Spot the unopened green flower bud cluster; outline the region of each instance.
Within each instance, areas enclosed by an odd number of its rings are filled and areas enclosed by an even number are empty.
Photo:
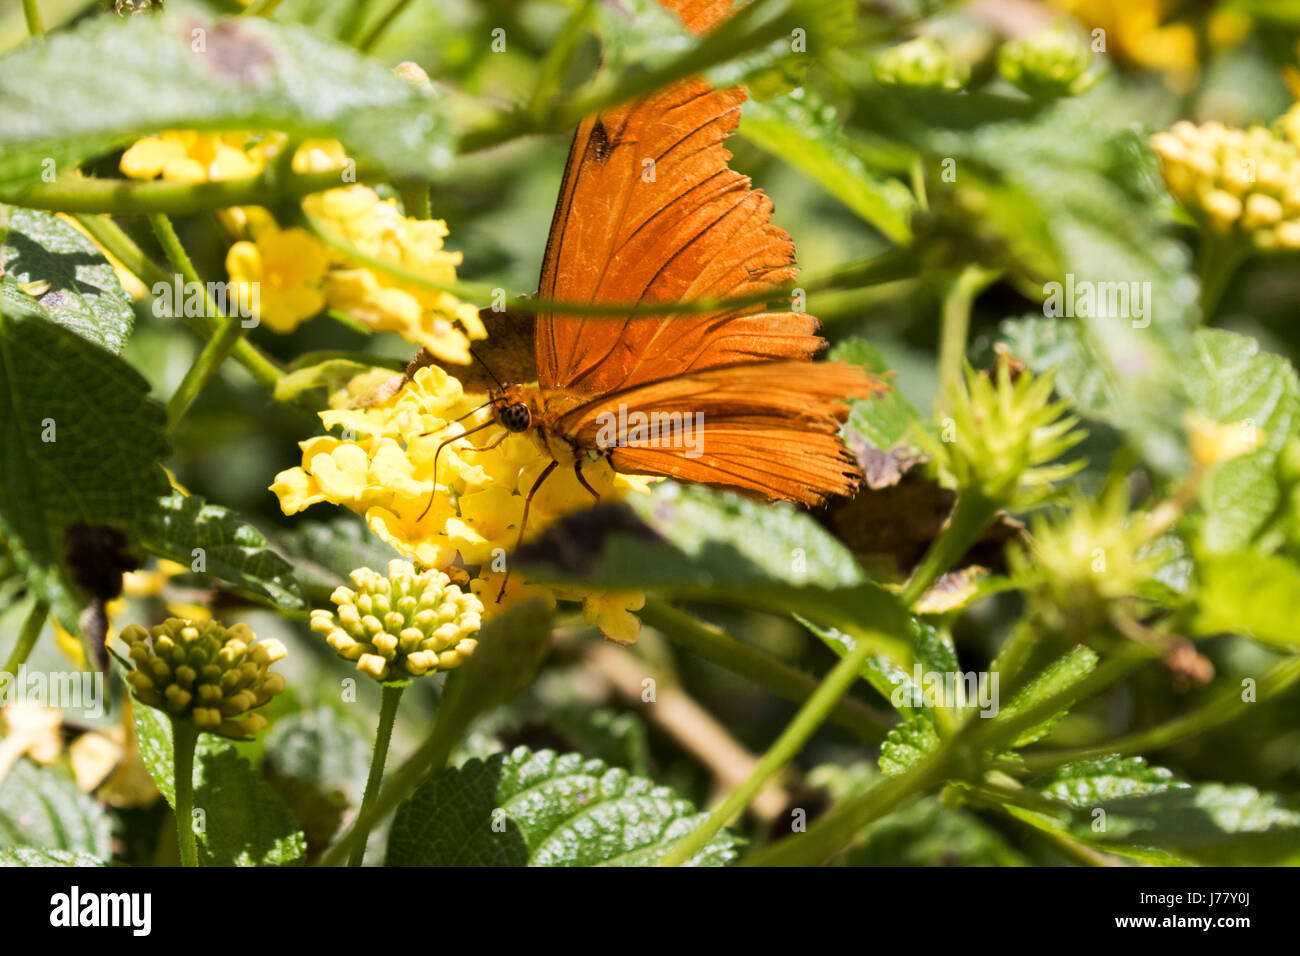
[[[916,438],[934,461],[943,484],[958,491],[975,493],[999,507],[1020,509],[1032,506],[1051,494],[1053,484],[1082,469],[1084,462],[1052,463],[1085,437],[1081,430],[1074,429],[1078,419],[1065,414],[1067,401],[1052,402],[1053,373],[1036,376],[1026,370],[1013,377],[1008,361],[1003,360],[991,376],[966,368],[964,386],[952,389],[947,419],[941,425],[939,437],[922,432]]]
[[[138,700],[178,718],[190,719],[199,729],[234,739],[249,739],[266,726],[265,718],[253,712],[285,688],[283,675],[268,672],[271,664],[286,657],[286,650],[279,640],[257,641],[251,629],[241,623],[228,628],[214,621],[197,622],[180,618],[170,618],[149,630],[130,624],[120,633],[134,667],[125,677]]]
[[[387,577],[369,568],[356,569],[350,574],[356,588],[338,587],[331,596],[338,612],[321,609],[312,611],[311,628],[325,635],[328,644],[343,658],[356,663],[357,669],[378,681],[402,680],[457,667],[473,654],[478,642],[472,636],[480,629],[483,607],[477,596],[461,590],[445,573],[432,569],[417,574],[409,561],[394,560],[389,563]]]
[[[1162,159],[1164,177],[1170,191],[1188,212],[1219,234],[1245,234],[1255,246],[1263,250],[1300,248],[1300,150],[1294,142],[1260,125],[1246,130],[1226,127],[1217,121],[1198,125],[1183,120],[1151,139],[1152,148]]]
[[[1007,42],[999,49],[998,70],[1002,77],[1029,95],[1044,99],[1076,95],[1093,87],[1101,73],[1091,69],[1094,59],[1086,39],[1075,32],[1055,28],[1036,32],[1023,38]]]
[[[936,90],[951,91],[961,89],[969,79],[969,67],[954,56],[943,43],[932,37],[924,36],[886,49],[878,54],[873,63],[873,72],[878,83],[921,90]]]

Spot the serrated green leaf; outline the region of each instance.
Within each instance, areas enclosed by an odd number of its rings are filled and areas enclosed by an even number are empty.
[[[929,797],[907,805],[863,829],[844,858],[845,865],[859,867],[890,866],[1025,866],[1029,861],[1009,844],[1004,837],[973,814],[959,808],[945,807],[937,798]]]
[[[89,795],[81,792],[72,778],[60,769],[39,766],[24,758],[14,763],[0,785],[0,848],[12,849],[21,847],[67,851],[106,860],[112,855],[110,820],[101,806]]]
[[[115,526],[135,537],[141,521],[151,513],[156,499],[169,491],[166,476],[157,463],[169,453],[162,408],[148,398],[147,382],[116,356],[63,327],[33,315],[0,315],[0,379],[8,384],[0,393],[0,530],[16,562],[36,592],[51,603],[65,627],[75,628],[80,601],[60,567],[64,529],[73,522]]]
[[[203,572],[220,578],[237,588],[267,597],[280,609],[299,610],[307,606],[291,565],[271,549],[264,535],[229,509],[205,502],[202,498],[174,493],[159,500],[157,507],[144,523],[141,545],[151,553],[194,567],[195,549],[201,549],[204,562]]]
[[[1188,370],[1187,387],[1194,408],[1210,420],[1222,424],[1248,423],[1261,443],[1256,451],[1219,464],[1206,476],[1200,497],[1204,512],[1199,535],[1202,550],[1215,554],[1245,548],[1272,515],[1280,496],[1275,467],[1280,450],[1300,422],[1300,383],[1295,370],[1285,358],[1263,351],[1254,338],[1218,329],[1201,329],[1195,335],[1195,364]]]
[[[1150,862],[1213,865],[1293,865],[1300,857],[1300,812],[1277,794],[1262,792],[1250,786],[1213,783],[1192,785],[1176,780],[1169,770],[1148,765],[1140,759],[1111,757],[1069,765],[1034,783],[1034,789],[1061,802],[1059,811],[1042,813],[1020,810],[1015,815],[1039,827],[1056,828],[1093,847]]]
[[[135,319],[130,299],[121,286],[114,269],[93,241],[69,222],[50,213],[0,205],[0,235],[4,236],[0,251],[0,311],[33,312],[72,331],[115,354],[122,351]],[[35,283],[48,286],[36,296],[20,287]]]
[[[1095,668],[1099,658],[1091,648],[1080,644],[1047,666],[1016,694],[1011,703],[1001,709],[996,720],[1005,721],[1064,691],[1085,677]],[[1010,745],[1014,748],[1024,746],[1047,735],[1060,719],[1067,713],[1068,709],[1055,714],[1043,721],[1022,731]]]
[[[201,734],[196,751],[194,781],[194,808],[204,812],[203,829],[195,828],[201,862],[209,866],[282,866],[300,863],[306,851],[306,840],[291,812],[265,781],[258,776],[231,743],[207,734]],[[135,702],[134,715],[141,756],[158,789],[171,806],[175,805],[172,733],[170,721],[151,708]]]
[[[939,743],[939,736],[933,723],[927,720],[909,720],[894,727],[887,736],[881,747],[879,765],[880,771],[889,777],[906,771]]]
[[[275,536],[276,550],[290,558],[295,577],[304,589],[327,594],[337,586],[350,584],[348,575],[355,568],[368,567],[383,571],[389,561],[401,557],[395,550],[367,528],[360,519],[344,515],[325,522],[303,520],[297,523],[293,529]]]
[[[850,399],[851,412],[846,428],[864,438],[881,451],[888,451],[900,442],[904,442],[915,425],[924,421],[918,411],[895,389],[885,394],[874,396],[869,400]],[[847,362],[861,367],[874,375],[883,375],[891,371],[882,355],[866,339],[850,338],[836,345],[828,356],[828,360]]]
[[[0,867],[97,867],[105,865],[104,861],[89,854],[71,851],[38,849],[27,847],[0,849]]]
[[[318,138],[339,139],[358,161],[371,161],[395,175],[429,176],[445,169],[451,161],[450,125],[437,101],[392,75],[382,64],[301,27],[256,18],[220,21],[202,20],[192,10],[188,15],[142,18],[92,17],[37,44],[26,44],[0,60],[0,100],[6,103],[6,121],[0,133],[0,186],[19,195],[21,181],[34,182],[45,159],[54,159],[59,175],[68,175],[76,163],[152,132],[174,129],[280,130],[295,139]],[[51,90],[60,90],[59,109],[51,109]]]
[[[741,135],[815,180],[829,193],[895,243],[905,243],[911,239],[910,218],[917,205],[910,190],[897,180],[876,175],[863,162],[832,107],[812,101],[808,92],[800,90],[793,94],[764,102],[750,101],[744,105],[744,119],[738,128]]]
[[[1033,781],[1032,787],[1042,793],[1078,807],[1091,807],[1102,801],[1158,792],[1173,787],[1183,786],[1167,768],[1149,765],[1143,757],[1126,758],[1116,755],[1067,764]]]
[[[1284,557],[1241,551],[1204,558],[1197,564],[1196,611],[1191,625],[1196,635],[1234,633],[1265,643],[1291,649],[1300,647],[1300,571],[1292,561]]]
[[[668,788],[577,754],[564,755],[518,747],[509,754],[495,754],[486,761],[472,760],[460,768],[448,769],[423,786],[397,812],[389,838],[388,865],[457,865],[530,866],[652,865],[706,818]],[[724,831],[686,865],[724,865],[735,857],[735,838]]]

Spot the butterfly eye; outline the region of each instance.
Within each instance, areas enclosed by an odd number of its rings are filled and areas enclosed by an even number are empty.
[[[499,414],[501,423],[509,432],[520,433],[525,431],[531,426],[531,414],[528,406],[523,403],[514,403],[504,407]]]

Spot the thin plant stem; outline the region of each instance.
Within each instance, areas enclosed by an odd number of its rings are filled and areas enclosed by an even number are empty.
[[[156,214],[149,217],[149,221],[169,261],[186,282],[202,290],[205,311],[210,321],[218,323],[216,332],[206,343],[186,373],[167,406],[167,427],[172,430],[178,424],[194,400],[242,338],[245,328],[242,319],[237,315],[222,317],[184,248],[171,222],[165,215]]]
[[[382,788],[369,807],[361,809],[351,829],[324,854],[317,866],[335,866],[349,858],[358,840],[363,840],[376,823],[392,811],[416,789],[423,780],[440,772],[477,712],[461,705],[464,685],[461,669],[449,672],[433,729],[425,740],[390,778],[388,785]]]
[[[17,675],[18,671],[29,657],[44,626],[49,610],[49,604],[41,599],[37,599],[22,626],[18,639],[5,664],[3,671],[12,677]]]
[[[23,0],[22,4],[26,23],[30,36],[35,39],[43,39],[45,31],[37,0]]]
[[[77,214],[72,217],[86,230],[99,245],[146,285],[152,287],[159,283],[170,284],[175,277],[149,258],[109,216]],[[241,338],[236,344],[232,355],[252,376],[258,383],[272,391],[284,373],[273,362],[245,340]],[[180,319],[197,334],[205,338],[212,337],[217,324],[206,316],[190,316],[180,315]]]
[[[255,0],[238,15],[252,17],[252,16],[269,17],[284,0]]]
[[[195,751],[199,732],[197,727],[191,720],[172,718],[175,813],[180,860],[183,867],[198,867],[198,860],[196,836],[193,829],[193,812],[194,806],[193,775]]]
[[[644,623],[656,629],[671,641],[710,662],[758,684],[792,703],[802,704],[816,691],[818,684],[814,678],[776,660],[725,632],[657,598],[647,597],[646,603],[639,615]],[[856,700],[847,698],[837,701],[827,720],[848,730],[866,743],[879,742],[893,721]]]
[[[930,546],[908,580],[900,596],[900,601],[909,608],[945,573],[953,567],[969,550],[992,523],[999,509],[998,504],[986,498],[973,488],[966,488],[960,492],[948,523]]]
[[[383,16],[356,44],[358,49],[363,52],[368,52],[378,41],[382,35],[409,4],[410,0],[397,0]]]
[[[660,861],[660,866],[677,866],[686,862],[702,849],[747,806],[766,782],[778,772],[794,757],[825,719],[835,704],[857,678],[864,663],[875,649],[869,642],[859,641],[853,649],[840,660],[778,738],[762,757],[747,780],[734,790],[714,812],[698,827],[679,841]]]
[[[942,415],[960,383],[968,339],[971,310],[975,299],[1000,273],[974,264],[968,264],[948,285],[942,299],[938,387],[935,399],[935,414]]]
[[[1123,756],[1144,753],[1165,748],[1179,741],[1232,721],[1260,702],[1276,696],[1296,683],[1300,676],[1300,654],[1282,659],[1256,681],[1255,698],[1249,702],[1242,699],[1242,687],[1232,680],[1212,699],[1190,713],[1150,728],[1120,737],[1104,745],[1056,750],[1028,754],[1023,757],[1025,769],[1032,772],[1044,772],[1074,761],[1094,759],[1115,754]]]
[[[384,684],[381,693],[381,707],[373,754],[359,812],[358,819],[367,816],[379,793],[397,711],[405,684]],[[369,826],[355,836],[348,862],[351,867],[361,866],[364,857],[369,830]]]

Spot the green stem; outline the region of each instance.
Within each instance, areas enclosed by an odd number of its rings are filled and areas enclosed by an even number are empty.
[[[210,338],[186,373],[167,406],[167,425],[169,429],[175,428],[196,397],[241,339],[245,330],[242,320],[237,314],[223,318],[185,250],[171,222],[165,215],[158,214],[149,216],[150,223],[170,263],[191,287],[202,290],[206,317],[210,323],[216,323],[217,333]]]
[[[949,283],[944,293],[941,314],[941,334],[939,354],[939,377],[934,409],[937,417],[942,417],[952,396],[960,385],[968,338],[971,310],[975,297],[1001,273],[973,264],[965,266]]]
[[[269,17],[284,0],[255,0],[238,15],[243,16],[254,16]]]
[[[432,218],[432,211],[429,184],[425,179],[403,179],[396,183],[405,215],[411,218],[422,220],[428,220]]]
[[[71,213],[126,215],[162,214],[175,215],[194,213],[216,208],[245,205],[274,206],[285,200],[338,187],[342,184],[339,171],[333,170],[287,175],[275,164],[269,164],[259,176],[195,183],[168,180],[138,181],[71,176],[61,177],[50,183],[31,183],[15,191],[0,193],[0,201],[14,205]],[[377,170],[357,168],[358,181],[372,181],[381,177]]]
[[[391,812],[416,789],[423,780],[442,771],[455,746],[479,711],[465,705],[463,672],[458,669],[450,672],[445,685],[434,726],[429,736],[391,777],[387,786],[382,788],[369,807],[361,809],[351,829],[324,854],[317,865],[334,866],[349,858],[357,841],[363,839],[377,822]]]
[[[174,276],[151,260],[110,217],[78,214],[73,216],[103,249],[112,255],[130,272],[151,288],[160,283],[171,285]],[[253,377],[259,384],[273,391],[276,385],[284,373],[270,360],[245,340],[239,339],[232,355]],[[183,316],[179,319],[203,338],[211,337],[217,325],[206,316]]]
[[[678,842],[660,861],[660,866],[678,866],[686,862],[702,849],[751,802],[763,785],[785,766],[798,752],[826,718],[835,704],[858,677],[863,664],[876,649],[867,642],[861,641],[836,664],[779,737],[761,758],[748,779],[733,791],[706,821]]]
[[[1247,241],[1239,237],[1224,237],[1208,231],[1202,234],[1199,255],[1198,269],[1200,284],[1200,299],[1203,321],[1207,323],[1213,318],[1222,297],[1226,292],[1239,268],[1249,257],[1252,250]]]
[[[1042,634],[1042,629],[1029,619],[1022,618],[1004,643],[990,666],[990,672],[998,674],[1000,683],[1005,690],[1010,682],[1015,681],[1035,649]]]
[[[28,30],[31,37],[38,39],[43,38],[45,32],[38,5],[37,0],[23,0],[22,4]]]
[[[998,504],[986,498],[972,487],[960,491],[948,523],[930,546],[907,582],[900,596],[900,601],[909,609],[945,573],[953,567],[971,548],[994,520],[999,509]]]
[[[175,812],[180,860],[183,867],[198,867],[198,861],[196,837],[193,828],[193,811],[194,807],[193,774],[195,752],[199,732],[197,726],[190,720],[172,718],[174,754],[174,776]]]
[[[953,755],[958,736],[945,741],[903,773],[883,778],[859,797],[822,816],[805,833],[785,838],[772,845],[754,853],[742,861],[743,866],[796,866],[820,864],[846,846],[863,827],[891,812],[905,801],[930,789],[942,781]]]
[[[360,40],[356,45],[359,50],[367,53],[411,1],[409,0],[397,0],[378,22]]]
[[[796,704],[803,704],[817,689],[818,683],[814,678],[776,660],[725,632],[656,598],[648,597],[644,608],[638,613],[644,623],[663,633],[669,640],[714,664],[764,687],[781,697]],[[867,743],[878,743],[893,721],[856,700],[846,698],[836,702],[828,720],[848,730]]]
[[[1123,736],[1104,745],[1050,751],[1024,755],[1024,768],[1038,774],[1071,762],[1098,758],[1114,754],[1123,756],[1144,753],[1165,748],[1181,740],[1230,722],[1245,713],[1247,709],[1291,687],[1300,677],[1300,654],[1283,659],[1257,680],[1255,701],[1242,701],[1240,685],[1231,681],[1212,699],[1191,713],[1148,729]]]
[[[30,655],[44,626],[49,610],[49,604],[43,600],[37,599],[24,622],[17,641],[2,671],[14,677]]]
[[[372,759],[358,816],[358,820],[369,816],[368,812],[373,806],[378,795],[397,711],[405,685],[384,684],[382,689],[380,713]],[[353,867],[362,866],[369,831],[368,827],[356,833],[347,865]]]

